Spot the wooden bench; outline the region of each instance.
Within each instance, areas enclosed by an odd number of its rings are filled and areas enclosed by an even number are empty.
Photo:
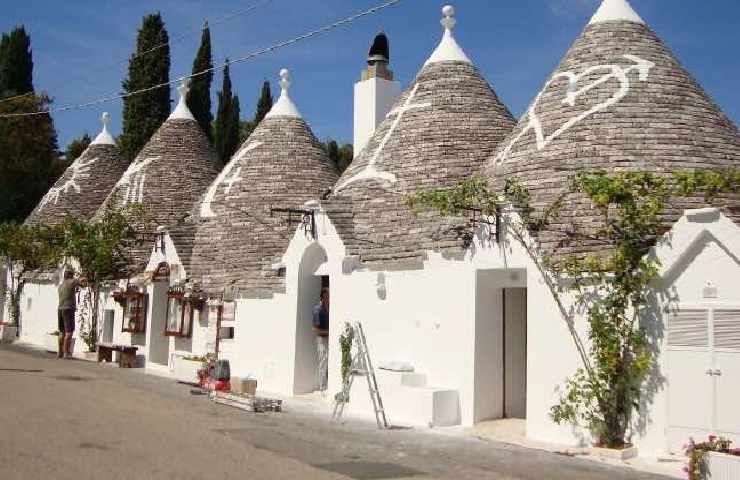
[[[133,346],[100,343],[98,346],[98,362],[107,361],[112,363],[113,351],[119,352],[119,367],[124,368],[133,368],[137,366],[136,353],[139,347]]]

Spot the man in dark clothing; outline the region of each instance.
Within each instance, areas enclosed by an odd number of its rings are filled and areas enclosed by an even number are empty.
[[[74,278],[74,272],[69,269],[64,271],[64,278],[58,289],[59,300],[58,313],[59,347],[58,358],[72,358],[71,345],[72,338],[75,328],[76,294],[77,289],[81,286],[86,288],[87,282],[83,276],[79,280]]]
[[[329,292],[328,288],[323,288],[320,295],[320,300],[313,310],[313,328],[317,335],[317,373],[316,384],[317,390],[322,391],[326,390],[328,381],[328,345],[329,323]]]

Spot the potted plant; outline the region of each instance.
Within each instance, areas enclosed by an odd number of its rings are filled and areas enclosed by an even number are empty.
[[[740,478],[740,448],[731,448],[732,442],[728,439],[714,435],[709,435],[707,441],[697,443],[691,438],[685,448],[685,453],[689,458],[688,463],[684,470],[690,480],[704,480],[710,478],[714,480],[731,480]]]

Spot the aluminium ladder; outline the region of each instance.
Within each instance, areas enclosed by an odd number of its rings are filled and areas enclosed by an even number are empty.
[[[367,378],[368,387],[378,428],[389,428],[375,374],[368,348],[364,331],[360,322],[352,322],[351,327],[353,334],[353,342],[358,350],[352,360],[352,365],[350,373],[344,381],[342,391],[336,396],[332,419],[339,421],[343,414],[344,409],[349,400],[349,396],[355,376],[363,375]]]

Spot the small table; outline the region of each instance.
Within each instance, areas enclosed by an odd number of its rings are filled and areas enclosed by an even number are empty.
[[[132,368],[136,367],[136,353],[139,347],[123,345],[99,343],[98,346],[98,362],[107,361],[112,363],[112,352],[115,351],[119,352],[119,359],[118,363],[120,368]]]

